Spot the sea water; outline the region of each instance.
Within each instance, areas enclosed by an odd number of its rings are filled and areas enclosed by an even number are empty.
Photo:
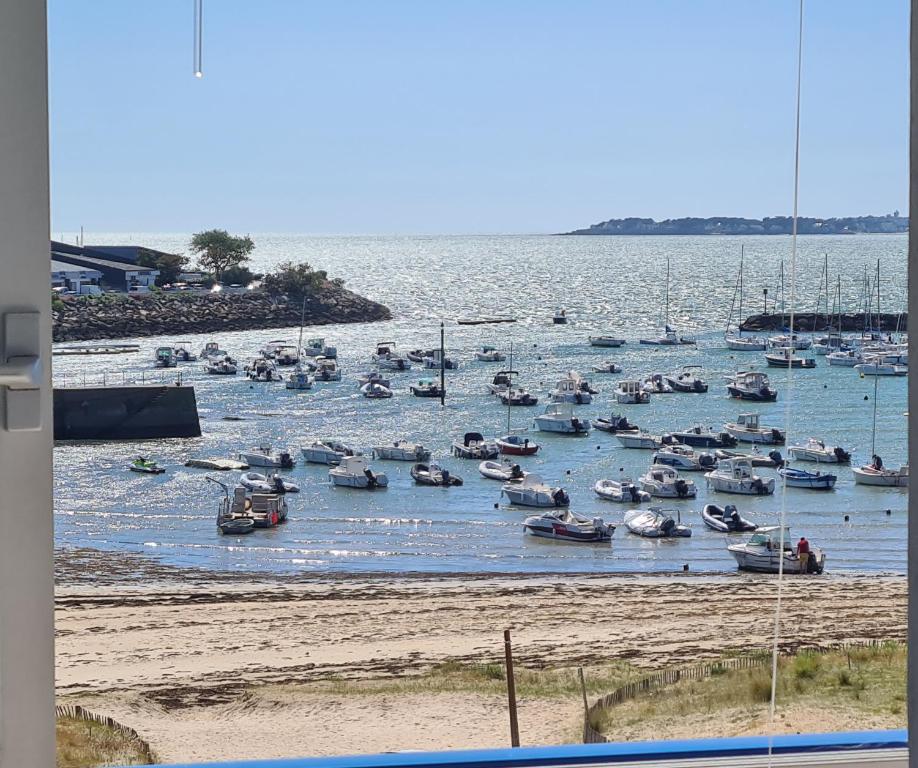
[[[698,487],[698,498],[684,501],[655,500],[693,527],[691,539],[652,541],[633,536],[620,523],[628,507],[600,500],[591,489],[597,479],[640,476],[648,469],[652,452],[625,449],[608,433],[571,437],[535,432],[532,418],[548,405],[549,391],[568,370],[578,370],[600,390],[590,405],[576,406],[576,414],[590,419],[618,412],[655,434],[702,424],[718,429],[742,412],[759,412],[763,423],[788,430],[788,445],[814,436],[853,451],[853,465],[870,460],[876,416],[876,450],[890,467],[907,460],[906,378],[861,378],[852,369],[831,367],[819,356],[816,370],[767,369],[762,354],[730,352],[721,339],[734,294],[741,246],[745,253],[745,314],[761,311],[766,287],[770,312],[780,299],[780,262],[785,261],[784,299],[789,310],[792,294],[800,311],[815,310],[825,255],[829,253],[830,295],[840,274],[844,311],[861,309],[865,266],[871,280],[881,259],[881,309],[888,313],[905,309],[906,236],[800,237],[795,292],[791,286],[789,238],[480,236],[476,237],[323,237],[260,235],[252,266],[264,270],[283,260],[307,260],[356,291],[391,307],[392,322],[306,328],[305,337],[322,335],[337,348],[344,379],[302,393],[237,377],[206,376],[200,362],[178,365],[184,381],[195,384],[203,435],[198,439],[65,444],[55,446],[56,545],[143,553],[168,564],[219,570],[282,572],[592,572],[735,571],[726,536],[705,529],[698,514],[705,503],[732,504],[757,524],[777,524],[784,505],[793,538],[803,535],[828,552],[827,569],[840,572],[905,572],[907,491],[855,485],[850,467],[817,467],[840,475],[834,491],[791,489],[764,498],[710,492],[701,473],[685,473]],[[522,520],[538,511],[508,506],[497,482],[479,476],[478,463],[449,456],[450,443],[470,430],[496,437],[507,432],[508,412],[485,386],[505,363],[477,363],[473,353],[487,343],[512,354],[518,382],[541,399],[536,407],[510,409],[509,425],[543,445],[537,456],[518,459],[524,468],[569,491],[572,511],[619,525],[610,545],[558,543],[523,535]],[[288,495],[289,523],[243,537],[222,536],[214,525],[221,490],[204,479],[209,474],[232,485],[239,473],[211,473],[182,466],[190,457],[230,457],[265,442],[298,457],[290,475],[303,492]],[[373,461],[390,479],[389,488],[371,492],[330,486],[327,467],[303,462],[298,447],[315,437],[334,437],[365,451],[400,438],[421,442],[465,484],[448,489],[414,486],[407,462]],[[195,352],[213,339],[244,365],[270,338],[296,340],[298,328],[136,339],[141,351],[135,355],[53,358],[56,384],[127,380],[152,373],[155,347],[187,340]],[[395,397],[368,401],[359,392],[354,375],[372,368],[370,357],[378,341],[394,341],[400,351],[438,346],[440,321],[445,322],[446,346],[460,369],[446,372],[447,402],[410,396],[409,385],[437,371],[389,372]],[[617,380],[676,371],[687,364],[703,366],[709,393],[655,395],[648,406],[617,406],[611,393]],[[777,403],[746,403],[728,398],[723,377],[751,365],[767,371],[780,394]],[[670,322],[698,336],[698,347],[645,347],[636,339],[657,335],[664,315],[666,258],[670,260]],[[93,238],[98,244],[134,242],[165,250],[184,250],[188,235],[106,235]],[[132,474],[126,467],[139,454],[157,459],[167,472],[158,476]],[[483,315],[514,315],[518,323],[459,327],[456,317]],[[624,336],[629,342],[620,349],[591,348],[586,337],[600,333]],[[591,365],[610,358],[623,366],[622,375],[592,374]],[[570,324],[552,325],[556,308],[566,308]]]

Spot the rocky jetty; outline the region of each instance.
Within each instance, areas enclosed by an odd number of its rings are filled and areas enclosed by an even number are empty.
[[[908,314],[896,314],[886,313],[878,315],[872,314],[867,322],[863,313],[841,315],[840,322],[842,332],[859,332],[868,327],[888,332],[907,331]],[[839,319],[837,315],[827,318],[825,314],[809,313],[795,313],[794,324],[796,332],[833,331],[839,329]],[[759,314],[750,316],[741,325],[742,331],[777,331],[789,327],[790,314]]]
[[[300,322],[302,297],[272,296],[260,289],[243,293],[157,292],[141,296],[109,293],[99,297],[83,296],[55,300],[52,308],[54,341],[80,341],[166,335],[176,335],[297,326]],[[371,322],[391,319],[391,312],[387,307],[358,295],[331,282],[326,282],[306,297],[305,320],[307,325]]]

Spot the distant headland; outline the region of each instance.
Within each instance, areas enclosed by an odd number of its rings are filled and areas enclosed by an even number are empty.
[[[726,217],[694,218],[690,217],[657,221],[650,218],[634,218],[612,219],[592,225],[587,228],[559,234],[568,235],[784,235],[792,233],[792,217],[781,216],[758,219]],[[820,218],[798,217],[798,233],[809,235],[881,234],[908,233],[908,217],[900,216],[898,210],[890,214],[835,218]]]

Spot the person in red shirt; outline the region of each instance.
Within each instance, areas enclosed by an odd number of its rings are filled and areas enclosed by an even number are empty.
[[[807,573],[807,569],[810,552],[809,543],[805,537],[801,537],[797,544],[796,551],[799,561],[799,572],[803,574]]]

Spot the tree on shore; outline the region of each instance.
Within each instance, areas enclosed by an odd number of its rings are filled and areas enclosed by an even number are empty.
[[[137,261],[138,265],[158,270],[160,274],[156,277],[156,284],[160,286],[176,282],[179,274],[185,270],[188,260],[184,255],[167,253],[159,254],[141,249]]]
[[[262,283],[263,287],[270,295],[285,295],[299,297],[313,293],[318,288],[327,280],[327,273],[322,270],[315,270],[306,262],[295,264],[291,261],[282,262],[271,272],[264,275]]]
[[[197,254],[199,268],[214,275],[217,280],[221,280],[224,272],[231,267],[238,267],[248,262],[250,254],[254,249],[254,243],[249,236],[232,236],[226,230],[214,229],[194,234],[189,247],[191,251]]]

